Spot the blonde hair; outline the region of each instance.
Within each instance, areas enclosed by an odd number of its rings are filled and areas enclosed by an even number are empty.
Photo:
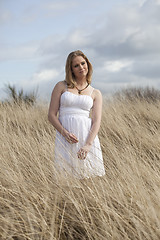
[[[84,58],[87,63],[88,67],[88,72],[86,78],[86,79],[89,84],[91,83],[91,79],[93,70],[92,65],[89,61],[88,59],[82,51],[78,50],[71,52],[68,56],[66,61],[65,72],[66,70],[66,75],[65,80],[68,86],[68,87],[73,88],[74,88],[75,84],[75,79],[74,75],[72,71],[72,62],[74,57],[81,56]]]

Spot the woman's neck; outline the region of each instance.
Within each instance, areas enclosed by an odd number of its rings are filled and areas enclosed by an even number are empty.
[[[82,78],[84,79],[76,79],[76,85],[80,87],[82,87],[87,84],[87,82],[86,78]]]

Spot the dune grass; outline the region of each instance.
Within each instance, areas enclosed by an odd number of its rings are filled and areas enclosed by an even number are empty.
[[[106,171],[106,175],[102,178],[98,177],[82,180],[68,178],[67,180],[57,174],[53,163],[55,130],[49,123],[47,119],[47,106],[35,106],[29,107],[22,104],[21,106],[8,104],[0,106],[0,142],[1,146],[0,159],[0,239],[29,240],[63,240],[67,239],[82,240],[106,240],[137,239],[160,240],[160,113],[160,101],[154,102],[149,102],[142,100],[135,99],[134,101],[115,99],[104,103],[102,121],[99,136],[101,143]]]

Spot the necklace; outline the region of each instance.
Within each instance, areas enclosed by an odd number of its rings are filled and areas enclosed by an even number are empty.
[[[89,85],[89,82],[86,87],[80,90],[80,88],[79,90],[76,86],[74,87],[78,90],[78,94],[81,94],[82,91],[86,89]]]

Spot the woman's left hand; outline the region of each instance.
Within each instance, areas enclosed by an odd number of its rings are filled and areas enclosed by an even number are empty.
[[[91,148],[91,145],[86,145],[81,148],[80,149],[77,153],[78,158],[82,160],[84,160],[87,156],[87,155]]]

